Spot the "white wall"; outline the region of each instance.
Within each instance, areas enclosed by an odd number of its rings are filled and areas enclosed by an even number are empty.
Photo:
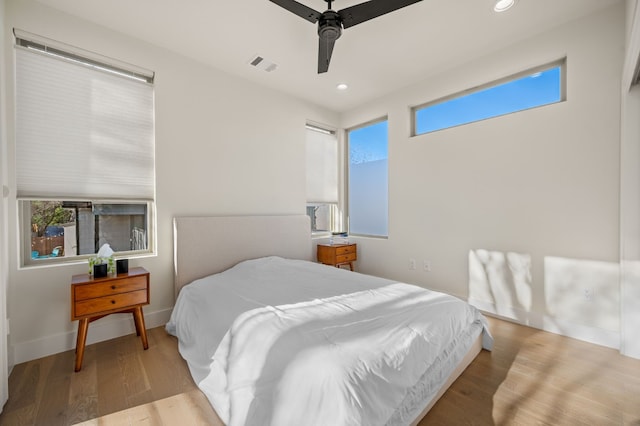
[[[636,85],[630,91],[626,81],[622,84],[622,127],[621,150],[621,224],[620,228],[621,266],[621,314],[622,319],[621,330],[621,353],[640,359],[640,288],[640,119],[640,86]],[[627,47],[625,61],[625,71],[632,74],[638,62],[638,50],[640,46],[640,13],[637,9],[637,0],[627,0]]]
[[[622,303],[621,307],[622,319],[621,352],[626,355],[640,358],[640,296],[640,148],[640,122],[638,118],[640,114],[640,86],[635,86],[632,90],[624,94],[623,105],[623,131],[621,159],[622,163],[621,186],[621,285]]]
[[[14,27],[156,71],[155,90],[156,118],[157,257],[132,260],[130,266],[145,266],[151,273],[151,304],[144,309],[148,327],[165,324],[173,304],[172,237],[172,218],[177,215],[300,214],[305,213],[305,124],[307,119],[336,126],[337,115],[304,102],[242,80],[170,52],[108,30],[30,1],[8,0],[7,8],[7,32]],[[10,207],[8,241],[11,247],[9,261],[9,314],[11,321],[10,343],[17,363],[75,347],[75,324],[70,321],[70,275],[86,272],[86,264],[41,268],[19,269],[16,208]],[[91,324],[87,343],[134,331],[133,323],[126,315],[114,315]],[[13,39],[7,35],[5,45],[8,76],[12,82]],[[15,207],[14,171],[9,168],[9,185],[12,190],[7,203]],[[7,146],[10,158],[14,151],[13,130],[10,126]],[[7,104],[13,104],[12,85],[8,85]],[[9,111],[8,122],[13,122],[13,111]]]
[[[389,118],[389,239],[359,239],[359,271],[403,280],[468,298],[484,309],[527,324],[615,347],[619,346],[620,300],[618,268],[619,240],[619,195],[620,85],[624,40],[624,4],[620,5],[558,28],[439,75],[425,76],[425,81],[346,113],[342,118],[342,127],[350,127],[387,114]],[[568,101],[417,137],[410,137],[410,107],[486,83],[567,56]],[[430,261],[432,272],[408,270],[408,258]]]

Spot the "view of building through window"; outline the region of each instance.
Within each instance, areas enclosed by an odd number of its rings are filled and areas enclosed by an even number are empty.
[[[146,250],[148,246],[147,234],[148,224],[148,204],[115,204],[69,201],[28,201],[31,232],[31,259],[48,259],[54,257],[68,257],[95,254],[103,244],[107,243],[116,252],[122,252]]]

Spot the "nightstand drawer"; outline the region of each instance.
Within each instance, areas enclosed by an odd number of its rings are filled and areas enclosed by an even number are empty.
[[[356,246],[354,245],[349,245],[345,246],[340,246],[335,248],[335,254],[339,256],[339,255],[343,255],[352,253],[355,254],[356,250]]]
[[[113,310],[124,309],[135,305],[146,304],[148,303],[148,293],[146,289],[130,292],[117,294],[80,301],[76,302],[75,307],[75,317],[79,317],[96,314],[100,315]]]
[[[118,280],[111,280],[107,282],[102,282],[91,284],[87,284],[75,287],[74,296],[75,300],[79,301],[98,297],[114,295],[139,290],[147,289],[147,278],[143,276],[136,277]]]
[[[338,264],[351,262],[356,260],[356,253],[349,253],[347,254],[338,255],[337,254],[335,263]]]

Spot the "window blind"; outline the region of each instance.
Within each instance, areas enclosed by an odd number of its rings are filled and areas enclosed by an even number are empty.
[[[307,203],[338,203],[338,142],[334,133],[326,131],[319,131],[312,127],[307,126],[306,135],[306,149]]]
[[[121,199],[154,200],[155,175],[154,162],[154,97],[152,84],[102,69],[93,64],[88,66],[75,59],[66,59],[58,55],[16,46],[16,174],[18,198],[95,199]]]

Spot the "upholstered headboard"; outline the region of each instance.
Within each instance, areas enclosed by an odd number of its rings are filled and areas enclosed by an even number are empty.
[[[311,260],[312,249],[309,217],[305,215],[286,215],[282,216],[222,216],[200,217],[175,217],[173,221],[174,249],[174,280],[176,297],[182,287],[196,279],[223,271],[244,260],[274,255],[294,259]]]

